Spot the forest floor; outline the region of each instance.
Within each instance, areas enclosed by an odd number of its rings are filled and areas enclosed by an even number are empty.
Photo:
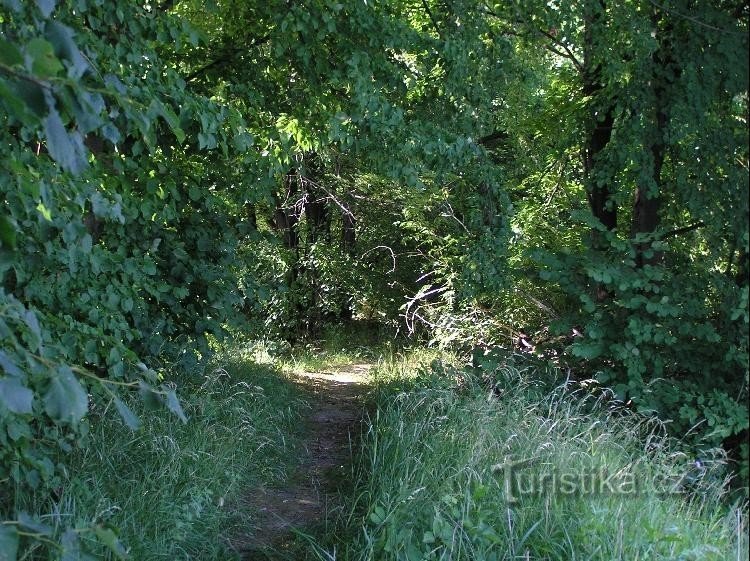
[[[307,397],[310,407],[305,423],[306,429],[296,468],[284,484],[271,488],[262,487],[250,490],[242,499],[246,506],[259,514],[248,534],[233,539],[233,548],[243,552],[243,560],[250,561],[292,559],[300,546],[300,538],[318,530],[343,507],[338,498],[340,489],[348,479],[348,467],[351,463],[352,445],[357,437],[365,406],[364,394],[369,381],[368,374],[372,364],[359,363],[332,367],[318,372],[303,372],[294,375],[293,381]]]

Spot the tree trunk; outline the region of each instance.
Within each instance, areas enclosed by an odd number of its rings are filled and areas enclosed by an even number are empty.
[[[245,204],[246,219],[249,227],[252,231],[257,232],[257,217],[256,208],[255,204],[249,202]]]
[[[342,213],[342,238],[341,242],[344,253],[353,259],[355,257],[356,235],[356,219],[348,207]],[[353,319],[353,312],[352,303],[353,297],[350,295],[346,295],[340,312],[340,320],[349,321]]]
[[[655,13],[653,19],[654,29],[660,36],[660,48],[652,55],[653,74],[650,81],[652,89],[653,113],[653,127],[646,131],[644,144],[650,152],[652,161],[649,184],[640,184],[636,186],[633,211],[632,236],[653,234],[660,225],[660,210],[663,193],[662,169],[665,157],[667,128],[669,121],[669,88],[679,72],[674,61],[670,37],[671,26],[667,24],[662,31],[658,30],[662,18]],[[662,252],[652,250],[652,241],[635,244],[635,260],[637,269],[647,265],[654,265],[660,263],[663,256]]]
[[[600,95],[604,89],[601,76],[601,65],[594,61],[595,51],[600,48],[595,39],[595,33],[601,32],[596,28],[604,26],[605,3],[600,0],[593,0],[587,4],[584,19],[584,59],[582,75],[582,87],[584,96],[590,100],[590,116],[589,127],[583,153],[584,173],[588,201],[593,215],[610,231],[617,228],[617,206],[613,198],[608,177],[597,177],[597,159],[611,140],[615,111],[614,103],[610,99],[602,100]],[[593,232],[594,247],[602,248],[599,232]]]
[[[312,245],[321,239],[326,240],[330,240],[330,214],[328,206],[328,200],[324,197],[320,197],[316,189],[309,189],[306,195],[305,210],[305,214],[308,224],[308,245]]]

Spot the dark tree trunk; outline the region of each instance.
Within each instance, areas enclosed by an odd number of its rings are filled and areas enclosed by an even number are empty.
[[[93,134],[88,134],[84,139],[84,144],[99,161],[111,171],[113,170],[111,160],[111,156],[107,154],[105,142],[99,135]],[[94,213],[90,203],[85,204],[87,208],[84,213],[82,221],[87,232],[91,237],[94,244],[98,243],[104,231],[104,222],[97,217]]]
[[[738,286],[747,286],[750,281],[749,276],[749,269],[748,267],[749,263],[748,252],[744,249],[740,251],[737,267],[737,273],[735,277],[735,281]]]
[[[498,214],[497,203],[489,185],[487,182],[481,182],[477,189],[482,202],[482,224],[489,229],[493,229],[497,226],[498,218]]]
[[[345,254],[353,259],[355,257],[356,235],[356,219],[348,207],[342,213],[342,248]],[[340,314],[340,319],[346,321],[353,320],[352,295],[347,295],[342,306]]]
[[[295,198],[298,191],[297,178],[294,169],[285,176],[284,181],[286,203],[282,204],[276,197],[276,208],[274,212],[272,223],[274,228],[280,233],[285,247],[289,249],[297,250],[299,246],[299,236],[297,227],[299,220],[299,214]]]
[[[274,213],[273,222],[276,229],[281,233],[281,237],[285,247],[289,249],[297,249],[299,245],[299,237],[297,229],[298,217],[296,210],[293,206],[291,207],[277,207]]]
[[[661,139],[667,123],[666,114],[659,110],[656,137],[660,139],[655,141],[651,148],[653,162],[652,179],[654,184],[652,190],[647,186],[640,185],[636,187],[634,200],[632,232],[633,238],[639,234],[651,234],[655,232],[660,223],[659,211],[661,204],[661,195],[662,183],[661,172],[663,164],[665,146]],[[651,247],[651,242],[636,243],[636,267],[641,268],[647,264],[653,265],[661,262],[662,252],[652,251],[651,256],[646,253]]]
[[[597,160],[611,139],[615,116],[615,106],[611,99],[602,100],[600,95],[604,89],[601,76],[601,64],[595,61],[595,51],[602,48],[595,39],[595,34],[600,32],[599,28],[604,26],[605,3],[600,0],[593,0],[586,6],[584,37],[584,61],[582,75],[582,88],[584,96],[590,99],[590,121],[583,154],[584,174],[588,201],[593,215],[610,231],[617,228],[617,206],[613,198],[609,177],[597,177]],[[594,247],[600,247],[598,232],[594,232]]]
[[[667,129],[669,122],[669,108],[670,87],[679,73],[673,57],[671,39],[671,26],[666,25],[663,30],[658,30],[661,18],[655,14],[653,20],[655,31],[660,35],[661,45],[652,58],[654,73],[651,79],[653,108],[653,127],[648,132],[644,144],[650,152],[652,161],[650,184],[638,184],[635,190],[632,229],[632,236],[653,234],[660,225],[660,210],[663,194],[662,170],[665,158]],[[654,265],[660,263],[663,256],[662,252],[652,250],[652,242],[635,243],[635,259],[637,268],[642,268],[645,264]]]
[[[256,208],[255,204],[251,203],[246,203],[245,206],[246,220],[249,227],[253,232],[257,231],[257,217]]]
[[[311,245],[322,239],[325,240],[330,240],[330,212],[328,206],[328,200],[324,197],[319,197],[317,192],[313,188],[307,192],[307,199],[305,203],[305,213],[308,223],[308,244]]]
[[[588,201],[593,214],[609,231],[615,230],[617,226],[617,206],[612,196],[612,192],[607,182],[601,183],[596,177],[596,159],[610,141],[614,122],[614,108],[610,106],[605,111],[603,119],[599,120],[598,114],[593,117],[595,121],[590,132],[585,149],[584,160],[584,171],[586,179]],[[586,96],[594,95],[600,91],[601,87],[594,84],[586,84],[584,90]]]
[[[343,227],[342,230],[342,247],[345,253],[351,257],[353,257],[355,253],[356,239],[356,229],[355,231],[356,220],[354,216],[348,208],[342,214]]]

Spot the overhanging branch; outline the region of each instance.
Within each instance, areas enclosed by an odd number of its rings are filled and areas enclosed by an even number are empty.
[[[702,220],[693,224],[680,228],[670,231],[661,236],[661,240],[667,239],[673,237],[698,229],[705,226],[705,224]]]
[[[263,44],[267,43],[270,39],[270,35],[266,35],[251,42],[251,44],[244,48],[235,48],[218,58],[198,69],[185,78],[185,82],[192,82],[211,69],[215,67],[228,62],[244,51],[248,51]]]

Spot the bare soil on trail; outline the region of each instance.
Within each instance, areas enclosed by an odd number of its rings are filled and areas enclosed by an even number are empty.
[[[243,537],[233,540],[232,547],[241,553],[244,561],[265,561],[289,559],[294,547],[295,531],[306,533],[312,528],[319,526],[337,510],[343,508],[337,496],[337,488],[350,476],[347,467],[350,461],[352,440],[357,436],[364,409],[364,395],[371,364],[352,364],[323,371],[298,374],[295,381],[309,397],[311,408],[306,423],[307,429],[297,468],[283,487],[253,489],[241,500],[253,511],[258,513],[254,526]]]

